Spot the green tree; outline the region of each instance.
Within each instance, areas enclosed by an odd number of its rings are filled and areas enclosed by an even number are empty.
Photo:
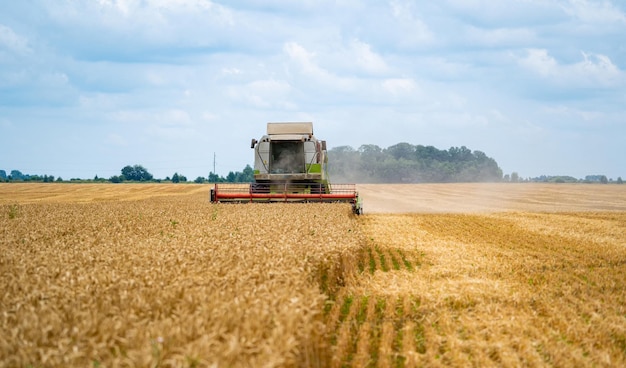
[[[381,157],[382,157],[382,151],[383,151],[379,146],[372,144],[364,144],[366,145],[361,145],[358,150],[362,158],[367,158],[371,160],[377,159]]]
[[[343,146],[331,149],[329,153],[329,171],[333,181],[357,182],[361,183],[368,182],[388,183],[397,182],[411,183],[416,182],[459,182],[502,181],[503,174],[496,161],[480,151],[472,151],[465,146],[457,147],[452,147],[448,150],[440,150],[432,146],[414,145],[404,142],[382,149],[375,145],[362,145],[357,152],[349,146]]]
[[[247,166],[243,169],[243,171],[239,181],[242,182],[253,182],[254,180],[254,172],[253,168],[249,165],[245,165]]]
[[[418,161],[428,161],[426,162],[435,161],[444,161],[449,160],[449,155],[448,151],[438,149],[433,146],[429,146],[417,145],[415,148],[415,154]]]
[[[124,167],[121,171],[122,175],[125,180],[136,181],[150,181],[153,179],[153,175],[149,173],[147,169],[140,165],[136,165],[132,166],[129,165]]]
[[[328,151],[328,169],[331,175],[332,180],[336,182],[346,182],[361,181],[363,173],[362,166],[362,161],[359,152],[350,146],[338,146],[340,147],[335,147]]]
[[[460,161],[472,161],[476,157],[472,152],[471,150],[464,146],[463,146],[459,148],[457,147],[451,147],[448,151],[451,160],[459,162]],[[481,153],[483,153],[479,151],[475,151]]]
[[[237,178],[236,174],[232,171],[230,171],[227,176],[226,179],[227,182],[232,183],[236,182],[236,178]]]
[[[22,172],[18,170],[12,170],[9,177],[9,180],[16,181],[20,181],[25,179],[25,176]]]
[[[109,179],[110,182],[113,183],[121,183],[124,179],[123,177],[119,176],[111,176]]]
[[[216,183],[223,182],[225,179],[216,174],[212,172],[210,172],[208,177],[208,181],[212,183]]]
[[[410,160],[414,159],[416,150],[414,146],[406,142],[402,142],[387,148],[386,151],[388,153],[396,159],[401,159]]]

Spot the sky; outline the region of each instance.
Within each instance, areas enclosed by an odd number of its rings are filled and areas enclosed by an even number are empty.
[[[506,175],[516,171],[522,178],[551,175],[626,177],[626,2],[619,0],[390,0],[386,1],[326,0],[246,0],[220,1],[198,0],[32,0],[0,2],[0,169],[69,179],[118,176],[125,165],[142,165],[158,179],[177,173],[191,180],[214,171],[223,176],[253,164],[252,138],[259,139],[265,132],[267,122],[313,121],[315,135],[331,147],[374,144],[384,148],[402,142],[445,149],[465,146],[495,159]]]

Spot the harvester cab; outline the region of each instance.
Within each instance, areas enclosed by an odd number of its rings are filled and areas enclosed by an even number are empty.
[[[216,202],[274,202],[281,201],[294,202],[298,201],[313,202],[347,202],[352,204],[353,212],[357,214],[362,214],[362,203],[359,197],[354,184],[330,184],[327,168],[328,159],[327,154],[326,141],[318,140],[313,134],[313,124],[309,122],[302,123],[267,123],[267,133],[260,140],[252,139],[251,147],[254,151],[254,182],[249,184],[216,184],[211,191],[211,201]]]

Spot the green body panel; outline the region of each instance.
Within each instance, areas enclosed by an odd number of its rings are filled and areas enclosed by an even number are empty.
[[[322,165],[320,164],[306,164],[306,169],[308,173],[321,173],[322,171]]]

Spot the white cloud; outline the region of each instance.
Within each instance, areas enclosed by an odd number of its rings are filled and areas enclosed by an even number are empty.
[[[0,118],[0,128],[6,129],[13,128],[14,124],[9,120],[8,119]]]
[[[140,2],[131,0],[98,0],[99,5],[104,8],[113,8],[120,12],[123,16],[129,16],[131,11],[132,10],[136,9],[136,8]]]
[[[448,59],[446,54],[442,56],[433,56],[421,58],[418,63],[413,61],[419,69],[429,71],[430,76],[440,79],[447,79],[458,80],[470,77],[472,72],[473,66],[465,61],[457,61],[452,59]]]
[[[532,71],[537,73],[542,76],[547,77],[551,76],[557,73],[558,65],[557,61],[549,55],[547,50],[543,49],[528,49],[526,57],[520,59],[519,63],[524,67]]]
[[[195,136],[197,132],[196,125],[193,118],[189,112],[184,110],[173,108],[172,108],[161,111],[156,111],[149,114],[151,120],[146,122],[148,135],[149,133],[159,138],[167,140],[180,140],[189,139]]]
[[[345,91],[354,89],[354,81],[334,74],[318,65],[316,61],[316,54],[309,51],[299,44],[295,42],[288,42],[284,44],[283,50],[287,55],[293,64],[295,64],[302,73],[304,75],[311,79],[310,87],[314,84],[320,84],[324,86],[330,90],[341,90]]]
[[[224,67],[223,69],[222,67],[221,73],[224,75],[240,75],[243,73],[242,70],[239,69],[234,67]]]
[[[583,60],[572,64],[561,64],[544,49],[529,49],[526,56],[519,60],[520,65],[546,79],[561,85],[577,86],[584,87],[611,87],[623,85],[625,80],[623,72],[613,63],[609,57],[605,55],[582,52]]]
[[[28,44],[27,39],[18,35],[10,28],[1,24],[0,25],[0,51],[1,53],[3,48],[4,48],[12,52],[22,55],[29,53],[32,51]]]
[[[596,82],[604,86],[608,86],[620,84],[624,83],[623,73],[611,60],[608,56],[597,54],[582,52],[584,60],[572,66],[573,73],[580,75],[592,83]]]
[[[143,123],[149,121],[154,116],[149,112],[137,110],[136,111],[130,110],[117,110],[109,113],[108,115],[111,120],[115,122],[126,123]]]
[[[132,17],[140,20],[142,16],[151,15],[152,17],[165,16],[172,13],[186,13],[191,14],[199,12],[205,13],[212,12],[218,15],[221,20],[227,23],[232,23],[232,15],[225,7],[208,0],[111,0],[97,0],[97,7],[102,15],[107,15],[107,12],[112,11],[127,18]]]
[[[68,76],[64,73],[60,72],[54,72],[50,73],[45,73],[40,76],[40,81],[43,86],[53,87],[60,87],[69,85],[69,80]]]
[[[320,67],[314,62],[315,54],[307,51],[304,47],[299,44],[295,42],[288,42],[284,44],[283,51],[299,66],[304,73],[313,77],[329,78],[329,73],[325,70]]]
[[[155,87],[167,85],[169,81],[169,75],[165,74],[160,70],[147,70],[145,73],[145,78],[146,82]]]
[[[118,134],[112,133],[107,135],[104,141],[105,143],[116,146],[124,147],[128,146],[128,141],[122,136]]]
[[[563,7],[564,11],[571,16],[575,17],[580,20],[587,23],[595,23],[599,24],[612,23],[616,22],[626,24],[626,15],[621,10],[617,8],[609,1],[604,0],[600,1],[578,0],[569,0]]]
[[[179,109],[168,109],[167,111],[158,113],[158,114],[155,120],[159,122],[162,126],[171,127],[187,127],[193,125],[192,120],[190,115],[187,111]]]
[[[565,105],[557,105],[553,106],[548,106],[543,109],[546,113],[557,116],[561,119],[568,121],[577,121],[590,122],[594,123],[601,122],[606,118],[606,114],[598,111],[593,111],[586,109],[573,108]]]
[[[109,94],[99,93],[92,94],[84,94],[79,96],[78,100],[81,107],[90,111],[98,111],[104,109],[109,110],[115,108],[119,102],[117,98]]]
[[[402,37],[397,42],[403,46],[416,46],[431,43],[436,38],[428,26],[417,14],[416,4],[412,1],[404,0],[390,0],[391,13],[398,26],[400,27]]]
[[[5,88],[21,86],[30,81],[31,76],[24,70],[22,69],[20,70],[10,70],[6,71],[0,70],[0,85],[4,86]]]
[[[536,41],[536,36],[534,31],[529,28],[505,28],[487,29],[470,26],[464,36],[474,44],[489,46],[506,46],[530,44]]]
[[[382,82],[382,88],[393,95],[398,95],[409,94],[413,92],[417,89],[416,83],[412,79],[408,78],[395,78],[391,79],[387,79]]]
[[[555,151],[549,159],[564,165],[571,152],[586,143],[568,141],[561,132],[582,128],[581,136],[594,129],[603,146],[621,147],[619,153],[599,159],[613,166],[611,175],[626,175],[621,171],[626,99],[624,6],[616,0],[453,0],[431,1],[392,0],[375,2],[325,0],[297,2],[251,0],[215,1],[197,0],[38,0],[0,2],[0,127],[13,126],[6,144],[20,155],[45,157],[43,133],[32,124],[43,118],[63,136],[70,132],[84,142],[97,139],[128,146],[118,151],[134,163],[166,148],[172,160],[184,161],[178,152],[193,147],[214,152],[233,161],[219,171],[240,170],[251,159],[249,151],[232,146],[223,136],[236,136],[246,142],[250,131],[263,131],[265,120],[312,120],[332,145],[373,143],[387,146],[409,138],[411,143],[447,147],[460,144],[483,151],[499,160],[509,155],[509,170],[541,175],[545,162],[529,163],[523,149],[534,151],[536,135],[546,137],[542,142]],[[33,151],[25,152],[12,142],[32,140]],[[192,174],[188,176],[206,175],[206,170]]]
[[[563,0],[550,1],[540,0],[502,0],[498,1],[488,0],[443,0],[441,6],[455,15],[454,19],[489,28],[516,28],[523,26],[535,25],[563,17],[561,8],[558,7],[558,2]]]
[[[229,96],[236,101],[242,101],[251,106],[264,109],[269,108],[273,108],[292,109],[296,108],[295,104],[290,101],[290,93],[292,89],[289,83],[285,81],[275,80],[256,80],[241,86],[231,86],[229,89]]]
[[[219,115],[218,115],[214,113],[208,112],[204,111],[206,112],[202,112],[200,116],[201,116],[201,120],[207,122],[216,121],[219,119]]]
[[[142,125],[147,124],[151,125],[155,124],[164,127],[190,127],[194,125],[193,119],[188,111],[175,108],[163,108],[165,109],[147,110],[117,110],[110,113],[109,115],[112,121],[123,123],[129,123]]]
[[[147,0],[146,2],[150,7],[175,9],[186,8],[196,10],[209,10],[218,6],[211,1],[207,0]]]
[[[355,57],[356,62],[360,67],[369,72],[374,73],[383,73],[388,71],[388,67],[382,57],[376,53],[372,51],[371,47],[369,44],[362,42],[358,40],[353,40],[351,44],[351,48],[353,53]]]
[[[118,37],[122,39],[117,46],[150,44],[157,45],[173,45],[178,46],[187,45],[200,46],[215,43],[217,30],[228,29],[236,23],[231,10],[207,0],[116,0],[80,1],[60,1],[44,0],[47,4],[47,9],[52,19],[64,29],[80,28],[82,33],[69,33],[66,37],[86,42],[94,42],[94,38],[111,40]]]

